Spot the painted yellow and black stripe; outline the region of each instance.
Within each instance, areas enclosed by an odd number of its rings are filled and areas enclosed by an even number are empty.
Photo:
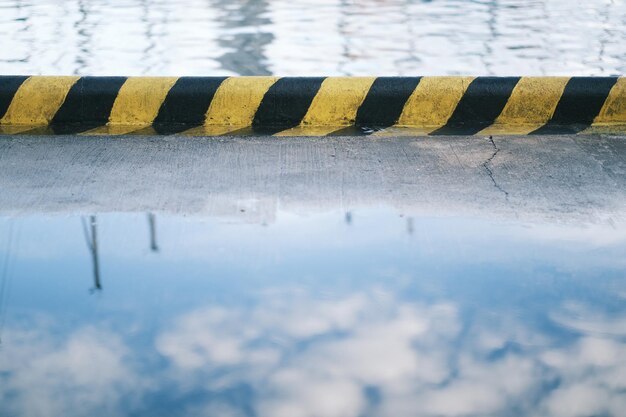
[[[568,134],[584,132],[626,133],[626,78],[614,77],[282,77],[86,77],[0,76],[0,134],[71,134],[94,135],[146,134],[219,135],[271,134],[281,136],[366,135],[467,135],[508,134]]]

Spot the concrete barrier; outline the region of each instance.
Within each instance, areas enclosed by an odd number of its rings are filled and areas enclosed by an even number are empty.
[[[626,133],[626,78],[614,77],[245,77],[90,77],[0,76],[0,134],[79,134],[83,135],[124,134],[182,134],[187,135],[270,134],[282,136],[309,136],[366,134],[381,135],[571,134],[583,132]]]

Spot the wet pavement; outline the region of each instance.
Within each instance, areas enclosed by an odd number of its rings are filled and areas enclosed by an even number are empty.
[[[626,186],[626,141],[624,137],[603,135],[505,137],[353,137],[325,138],[128,136],[109,137],[43,136],[4,136],[0,142],[0,197],[0,212],[11,215],[27,213],[115,212],[160,211],[175,215],[223,216],[255,222],[271,222],[280,209],[298,214],[344,208],[388,206],[401,212],[467,214],[490,217],[569,220],[584,222],[623,218]]]
[[[84,138],[60,137],[3,137],[0,146],[0,415],[17,416],[360,416],[621,416],[626,400],[626,138],[609,136],[383,138],[206,138],[150,137]]]

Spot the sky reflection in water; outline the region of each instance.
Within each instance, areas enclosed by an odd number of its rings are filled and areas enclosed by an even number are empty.
[[[226,219],[120,214],[97,215],[95,219],[101,290],[94,290],[89,219],[83,224],[80,217],[38,216],[0,219],[2,272],[2,343],[0,353],[0,415],[23,416],[290,416],[559,416],[620,415],[626,407],[626,232],[609,225],[592,226],[508,223],[466,218],[406,217],[388,209],[366,209],[347,213],[333,212],[300,216],[280,212],[272,224],[257,224]]]

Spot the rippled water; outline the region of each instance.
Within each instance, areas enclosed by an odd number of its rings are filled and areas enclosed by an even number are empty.
[[[296,215],[281,211],[269,222],[244,221],[231,217],[185,218],[171,215],[115,214],[0,218],[0,302],[0,416],[256,416],[260,417],[461,416],[622,416],[626,406],[626,237],[623,230],[610,225],[534,224],[455,217],[409,216],[388,208]]]
[[[447,75],[463,74],[494,75],[613,75],[626,73],[626,2],[622,0],[344,0],[99,0],[0,0],[0,74],[154,75]]]

